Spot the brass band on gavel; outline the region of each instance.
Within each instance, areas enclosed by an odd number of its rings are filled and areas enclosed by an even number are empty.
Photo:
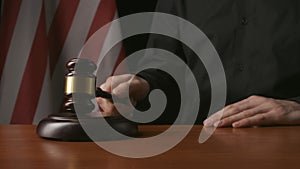
[[[93,95],[95,94],[95,90],[96,82],[95,77],[91,77],[75,76],[66,76],[65,79],[65,94],[82,93],[86,94]]]

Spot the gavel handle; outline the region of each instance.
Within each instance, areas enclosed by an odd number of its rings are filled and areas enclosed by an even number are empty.
[[[114,103],[115,100],[117,102],[115,103],[117,103],[128,104],[126,105],[130,104],[130,101],[125,98],[121,98],[115,97],[113,98],[115,99],[113,102],[112,95],[109,93],[104,91],[99,87],[97,87],[96,90],[96,97],[99,97],[103,98],[108,99],[112,102]]]
[[[104,91],[99,87],[97,87],[96,90],[96,97],[100,97],[108,99],[112,99],[112,95],[109,93]]]

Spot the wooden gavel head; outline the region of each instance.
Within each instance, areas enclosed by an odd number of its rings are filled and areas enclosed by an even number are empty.
[[[75,111],[74,104],[78,104],[80,108],[80,113],[88,113],[92,111],[95,107],[91,100],[94,96],[95,98],[96,84],[96,76],[93,74],[97,67],[96,66],[93,62],[87,59],[71,59],[66,65],[68,72],[65,76],[65,87],[64,91],[65,99],[63,105],[63,110],[64,112],[68,112],[75,113]]]

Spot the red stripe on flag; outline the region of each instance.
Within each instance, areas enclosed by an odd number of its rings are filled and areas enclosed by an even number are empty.
[[[22,81],[16,102],[11,121],[12,124],[32,124],[35,112],[38,104],[41,91],[46,70],[47,65],[47,37],[45,17],[45,9],[43,4],[36,33],[33,43],[30,55],[27,62]]]
[[[93,22],[89,31],[86,41],[99,29],[103,27],[105,25],[113,20],[115,15],[116,9],[116,5],[115,0],[101,0],[101,1],[98,6],[98,8],[94,17]],[[85,56],[86,53],[84,51],[83,54],[79,57],[90,59],[96,63],[97,63],[99,55],[100,55],[107,33],[109,30],[109,28],[107,28],[101,36],[101,39],[97,39],[97,46],[93,49],[90,50],[92,51],[87,51],[87,52],[89,56]]]
[[[71,0],[73,1],[67,0],[61,0],[57,8],[57,10],[50,28],[48,36],[50,63],[50,75],[52,76],[53,73],[58,60],[60,55],[66,39],[69,31],[71,27],[76,11],[80,1],[78,0]]]
[[[21,4],[21,1],[15,1],[7,0],[3,2],[3,11],[1,20],[0,35],[0,48],[1,46],[0,55],[0,79],[1,81],[2,73],[3,69],[5,64],[6,58],[9,48],[10,44],[13,34],[16,23],[20,8]]]
[[[108,23],[112,21],[115,15],[116,9],[116,5],[115,0],[101,0],[100,5],[99,3],[98,8],[94,17],[93,22],[90,29],[88,34],[87,39],[94,33],[103,26]]]

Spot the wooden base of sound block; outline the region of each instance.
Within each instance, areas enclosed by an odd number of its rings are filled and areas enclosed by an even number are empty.
[[[118,134],[109,133],[104,131],[103,126],[107,126],[108,124],[116,131],[123,135],[134,137],[138,136],[138,128],[137,124],[128,120],[121,116],[89,118],[81,119],[80,122],[74,113],[60,113],[51,115],[44,119],[38,124],[37,129],[37,134],[41,137],[46,139],[50,139],[62,141],[103,141],[121,139]],[[89,127],[87,128],[93,128],[94,133],[99,129],[99,133],[94,134],[92,133],[94,137],[90,138],[86,133],[82,127],[81,124]],[[105,123],[105,125],[100,123]]]

